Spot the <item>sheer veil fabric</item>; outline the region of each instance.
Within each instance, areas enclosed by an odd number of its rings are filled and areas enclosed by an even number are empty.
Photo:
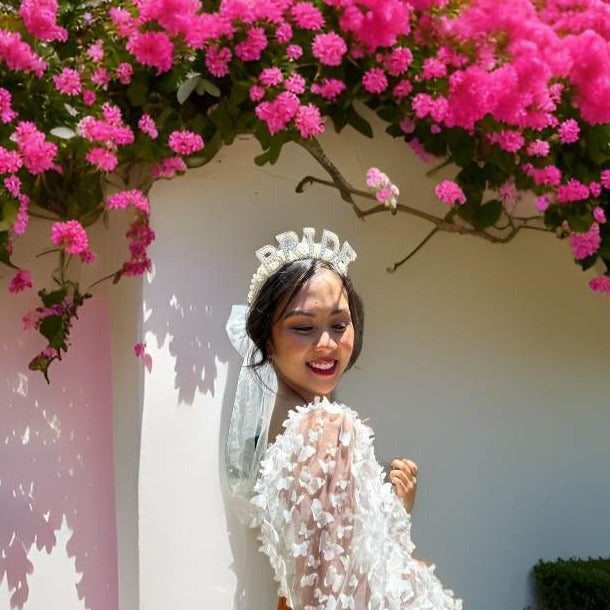
[[[232,490],[247,504],[251,526],[260,528],[261,550],[268,556],[279,587],[278,592],[293,610],[461,610],[462,602],[445,589],[434,573],[434,567],[420,564],[411,556],[414,548],[410,535],[411,519],[389,483],[384,482],[384,474],[374,455],[372,430],[347,406],[322,399],[290,411],[282,433],[267,447],[267,433],[278,385],[272,367],[262,371],[260,379],[246,366],[252,345],[245,333],[246,307],[235,306],[226,328],[232,343],[246,359],[239,377],[235,406],[230,425],[226,451],[227,472]]]

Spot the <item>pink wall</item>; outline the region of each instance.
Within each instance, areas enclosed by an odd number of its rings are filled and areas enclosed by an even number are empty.
[[[101,293],[86,304],[73,329],[73,348],[63,361],[52,366],[50,372],[51,385],[47,385],[42,375],[27,369],[29,359],[42,348],[42,338],[34,331],[21,331],[21,316],[34,304],[34,295],[26,293],[14,296],[5,293],[0,311],[0,366],[3,372],[0,399],[0,579],[4,588],[8,584],[12,607],[39,610],[28,602],[28,584],[35,583],[37,566],[30,561],[27,554],[36,547],[52,554],[57,543],[56,534],[64,519],[72,533],[66,547],[67,554],[75,560],[77,594],[86,608],[93,610],[114,610],[118,609],[116,528],[113,473],[112,388],[108,299]],[[62,607],[62,600],[53,598],[52,607]]]

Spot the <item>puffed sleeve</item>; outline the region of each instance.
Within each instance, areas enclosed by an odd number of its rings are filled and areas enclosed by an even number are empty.
[[[280,591],[292,610],[348,610],[427,608],[438,610],[459,608],[439,586],[432,597],[424,590],[433,576],[430,569],[419,565],[410,555],[414,547],[410,539],[410,518],[388,484],[383,484],[382,470],[374,458],[371,432],[350,408],[323,400],[290,413],[284,431],[266,453],[252,500],[256,514],[253,525],[260,527],[261,550],[269,557]],[[425,593],[425,600],[439,605],[417,605],[420,593]]]

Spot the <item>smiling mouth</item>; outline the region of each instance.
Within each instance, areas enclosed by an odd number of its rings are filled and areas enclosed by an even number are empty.
[[[337,368],[337,360],[333,359],[321,359],[309,362],[308,361],[307,366],[316,374],[322,376],[330,376],[334,374]]]

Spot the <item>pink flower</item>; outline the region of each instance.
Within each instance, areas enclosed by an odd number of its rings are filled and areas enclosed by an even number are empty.
[[[27,29],[31,35],[42,40],[49,41],[63,41],[67,40],[68,34],[65,28],[58,26],[56,22],[59,7],[57,0],[22,0],[19,13]]]
[[[324,19],[319,9],[309,2],[303,1],[301,2],[297,2],[291,9],[291,15],[298,27],[307,30],[319,30],[324,24]]]
[[[29,212],[28,214],[29,199],[26,195],[22,194],[18,194],[17,197],[20,203],[16,218],[13,224],[12,229],[15,234],[19,235],[23,235],[27,229],[29,221]]]
[[[319,95],[325,99],[329,100],[333,100],[340,96],[342,92],[347,88],[343,81],[336,79],[332,79],[324,78],[320,84],[314,83],[311,87],[312,93]]]
[[[276,29],[275,34],[277,41],[281,43],[285,43],[291,40],[293,36],[293,30],[290,24],[286,23],[283,23]]]
[[[53,244],[63,249],[69,254],[79,254],[88,250],[89,244],[87,233],[78,220],[70,220],[65,222],[54,222],[51,229],[51,239]]]
[[[22,165],[22,161],[20,157],[18,152],[14,151],[10,151],[1,146],[0,147],[0,174],[7,173],[12,173],[17,172]]]
[[[467,201],[464,193],[458,184],[450,180],[444,180],[435,187],[435,193],[438,198],[445,203],[452,205],[456,203],[456,202],[461,205]]]
[[[130,84],[133,76],[133,67],[130,63],[126,62],[121,62],[118,66],[116,70],[116,74],[118,79],[121,84],[126,85]]]
[[[292,120],[299,108],[300,104],[298,97],[294,94],[287,91],[282,91],[273,102],[260,102],[255,109],[255,113],[258,118],[266,122],[269,130],[272,135],[286,128],[288,122]]]
[[[556,166],[552,165],[545,166],[544,168],[535,168],[528,164],[522,168],[525,173],[531,177],[537,185],[559,186],[561,179],[561,171]]]
[[[318,107],[312,104],[302,105],[298,108],[294,121],[297,128],[303,138],[307,138],[311,136],[315,136],[324,132],[324,124]]]
[[[258,78],[259,82],[264,86],[273,86],[278,85],[282,82],[284,78],[282,72],[280,68],[274,67],[266,68],[261,71]]]
[[[116,155],[103,147],[97,147],[88,151],[86,155],[86,160],[90,163],[94,165],[99,169],[106,172],[114,171],[118,165],[118,159]]]
[[[148,214],[150,211],[150,205],[148,199],[144,193],[136,188],[131,190],[121,191],[108,198],[107,203],[107,207],[110,209],[124,209],[130,205]]]
[[[606,222],[606,217],[604,209],[600,207],[596,207],[593,211],[593,215],[595,220],[599,223],[602,224]]]
[[[64,68],[60,74],[53,76],[53,81],[57,89],[63,94],[73,96],[78,94],[82,91],[81,77],[78,71],[70,68]]]
[[[160,163],[152,167],[151,172],[153,179],[157,179],[164,178],[169,179],[174,177],[178,173],[182,173],[187,170],[187,166],[181,157],[170,157],[165,159]]]
[[[366,179],[367,186],[377,191],[375,195],[378,202],[390,208],[395,209],[397,205],[397,200],[399,193],[398,186],[394,185],[386,174],[375,167],[372,167],[367,170]]]
[[[103,67],[99,67],[91,76],[91,81],[100,87],[105,90],[107,89],[111,79],[110,73]]]
[[[163,32],[137,32],[131,35],[126,46],[127,50],[135,57],[140,64],[147,66],[156,67],[158,75],[171,69],[173,62],[173,45],[167,34]]]
[[[108,13],[112,22],[121,36],[127,37],[133,34],[137,29],[137,23],[128,10],[115,7],[110,7]]]
[[[28,73],[33,73],[40,78],[49,65],[41,58],[37,55],[27,43],[23,41],[20,34],[15,32],[8,32],[0,29],[0,60],[3,60],[11,70],[19,70]]]
[[[600,183],[594,181],[589,183],[589,189],[591,193],[594,197],[598,197],[600,196],[602,191],[602,187]]]
[[[407,80],[403,80],[398,83],[394,87],[392,92],[393,96],[400,100],[408,96],[411,92],[413,88],[412,84]]]
[[[527,148],[527,153],[531,156],[536,156],[543,157],[548,155],[550,148],[549,142],[543,140],[537,139],[529,144]]]
[[[590,280],[589,285],[590,289],[595,292],[600,293],[604,292],[610,295],[610,277],[604,276],[598,276]]]
[[[289,59],[294,61],[299,59],[303,54],[302,47],[296,44],[290,44],[286,50],[286,54]]]
[[[145,351],[146,343],[141,342],[134,345],[134,350],[136,357],[141,359],[149,373],[151,372],[152,368],[152,356]]]
[[[249,96],[250,100],[256,102],[262,100],[265,96],[265,90],[261,87],[257,85],[254,85],[249,88]]]
[[[536,197],[535,202],[535,206],[538,212],[543,213],[547,210],[550,204],[550,194],[545,194],[540,196]]]
[[[392,52],[384,58],[383,62],[386,69],[391,76],[398,76],[404,73],[409,67],[413,58],[412,53],[409,48],[403,47],[392,49]]]
[[[200,135],[187,130],[183,130],[181,131],[174,131],[169,135],[168,144],[172,151],[180,155],[189,155],[204,149],[204,142]]]
[[[558,132],[561,142],[567,144],[576,142],[579,138],[580,132],[580,128],[576,120],[572,119],[568,119],[560,124]]]
[[[387,88],[388,84],[387,78],[383,70],[379,68],[373,68],[366,71],[362,79],[363,88],[370,93],[377,94],[382,92]]]
[[[205,58],[206,67],[213,76],[220,78],[227,75],[229,72],[229,63],[232,58],[232,51],[227,47],[220,48],[215,45],[211,45],[207,50]]]
[[[92,58],[94,62],[98,63],[103,60],[104,54],[104,41],[100,39],[91,45],[87,50],[87,54]]]
[[[0,87],[0,120],[4,123],[8,123],[18,116],[18,113],[13,110],[11,106],[12,100],[11,93],[7,89]]]
[[[33,287],[31,272],[26,270],[19,270],[12,278],[10,283],[8,289],[10,293],[18,293]]]
[[[250,27],[247,32],[247,39],[235,45],[235,53],[238,58],[244,61],[256,61],[260,59],[262,52],[268,45],[268,41],[264,29],[260,27]]]
[[[294,74],[287,78],[284,84],[285,88],[289,91],[298,95],[303,94],[306,88],[306,81],[300,74]]]
[[[596,253],[601,244],[601,239],[599,226],[600,225],[594,222],[586,233],[579,233],[575,232],[570,235],[569,244],[575,259],[580,260],[584,259]]]
[[[410,118],[406,117],[400,121],[399,126],[403,132],[403,133],[408,134],[412,133],[415,131],[416,125],[414,121]]]
[[[498,196],[500,200],[507,209],[513,210],[518,200],[518,193],[515,182],[514,177],[510,176],[498,189]]]
[[[568,203],[588,199],[590,194],[587,186],[576,179],[572,178],[567,184],[560,185],[557,190],[557,201],[560,203]]]
[[[494,133],[488,134],[488,139],[492,142],[496,143],[504,150],[512,153],[516,152],[522,148],[525,142],[524,138],[519,132],[506,130],[499,133]]]
[[[130,225],[126,235],[129,241],[130,259],[122,265],[121,273],[128,276],[138,276],[143,274],[151,269],[151,261],[147,254],[147,248],[155,238],[155,233],[150,228],[148,224],[148,216],[142,218],[138,218]]]
[[[21,181],[18,176],[9,176],[4,179],[4,185],[7,190],[12,196],[17,198],[21,193]]]
[[[58,150],[57,145],[51,142],[46,142],[44,133],[37,129],[34,123],[22,121],[18,125],[14,135],[18,145],[19,150],[23,159],[23,163],[30,173],[36,175],[55,167],[54,161]]]
[[[83,102],[87,107],[91,106],[95,103],[96,97],[97,97],[95,92],[91,90],[84,90],[82,96]]]
[[[424,80],[435,78],[444,78],[447,74],[447,69],[446,64],[434,57],[429,57],[424,60],[423,65],[423,71],[421,77]]]
[[[602,185],[605,189],[610,189],[610,170],[606,169],[608,170],[603,170],[600,175],[600,181]]]
[[[156,127],[155,123],[151,116],[147,114],[143,114],[140,118],[138,122],[138,128],[152,139],[156,139],[158,136],[158,131]]]
[[[322,64],[330,66],[337,66],[341,64],[343,57],[347,51],[347,46],[343,38],[334,32],[322,34],[317,34],[314,38],[312,46],[312,53]]]

